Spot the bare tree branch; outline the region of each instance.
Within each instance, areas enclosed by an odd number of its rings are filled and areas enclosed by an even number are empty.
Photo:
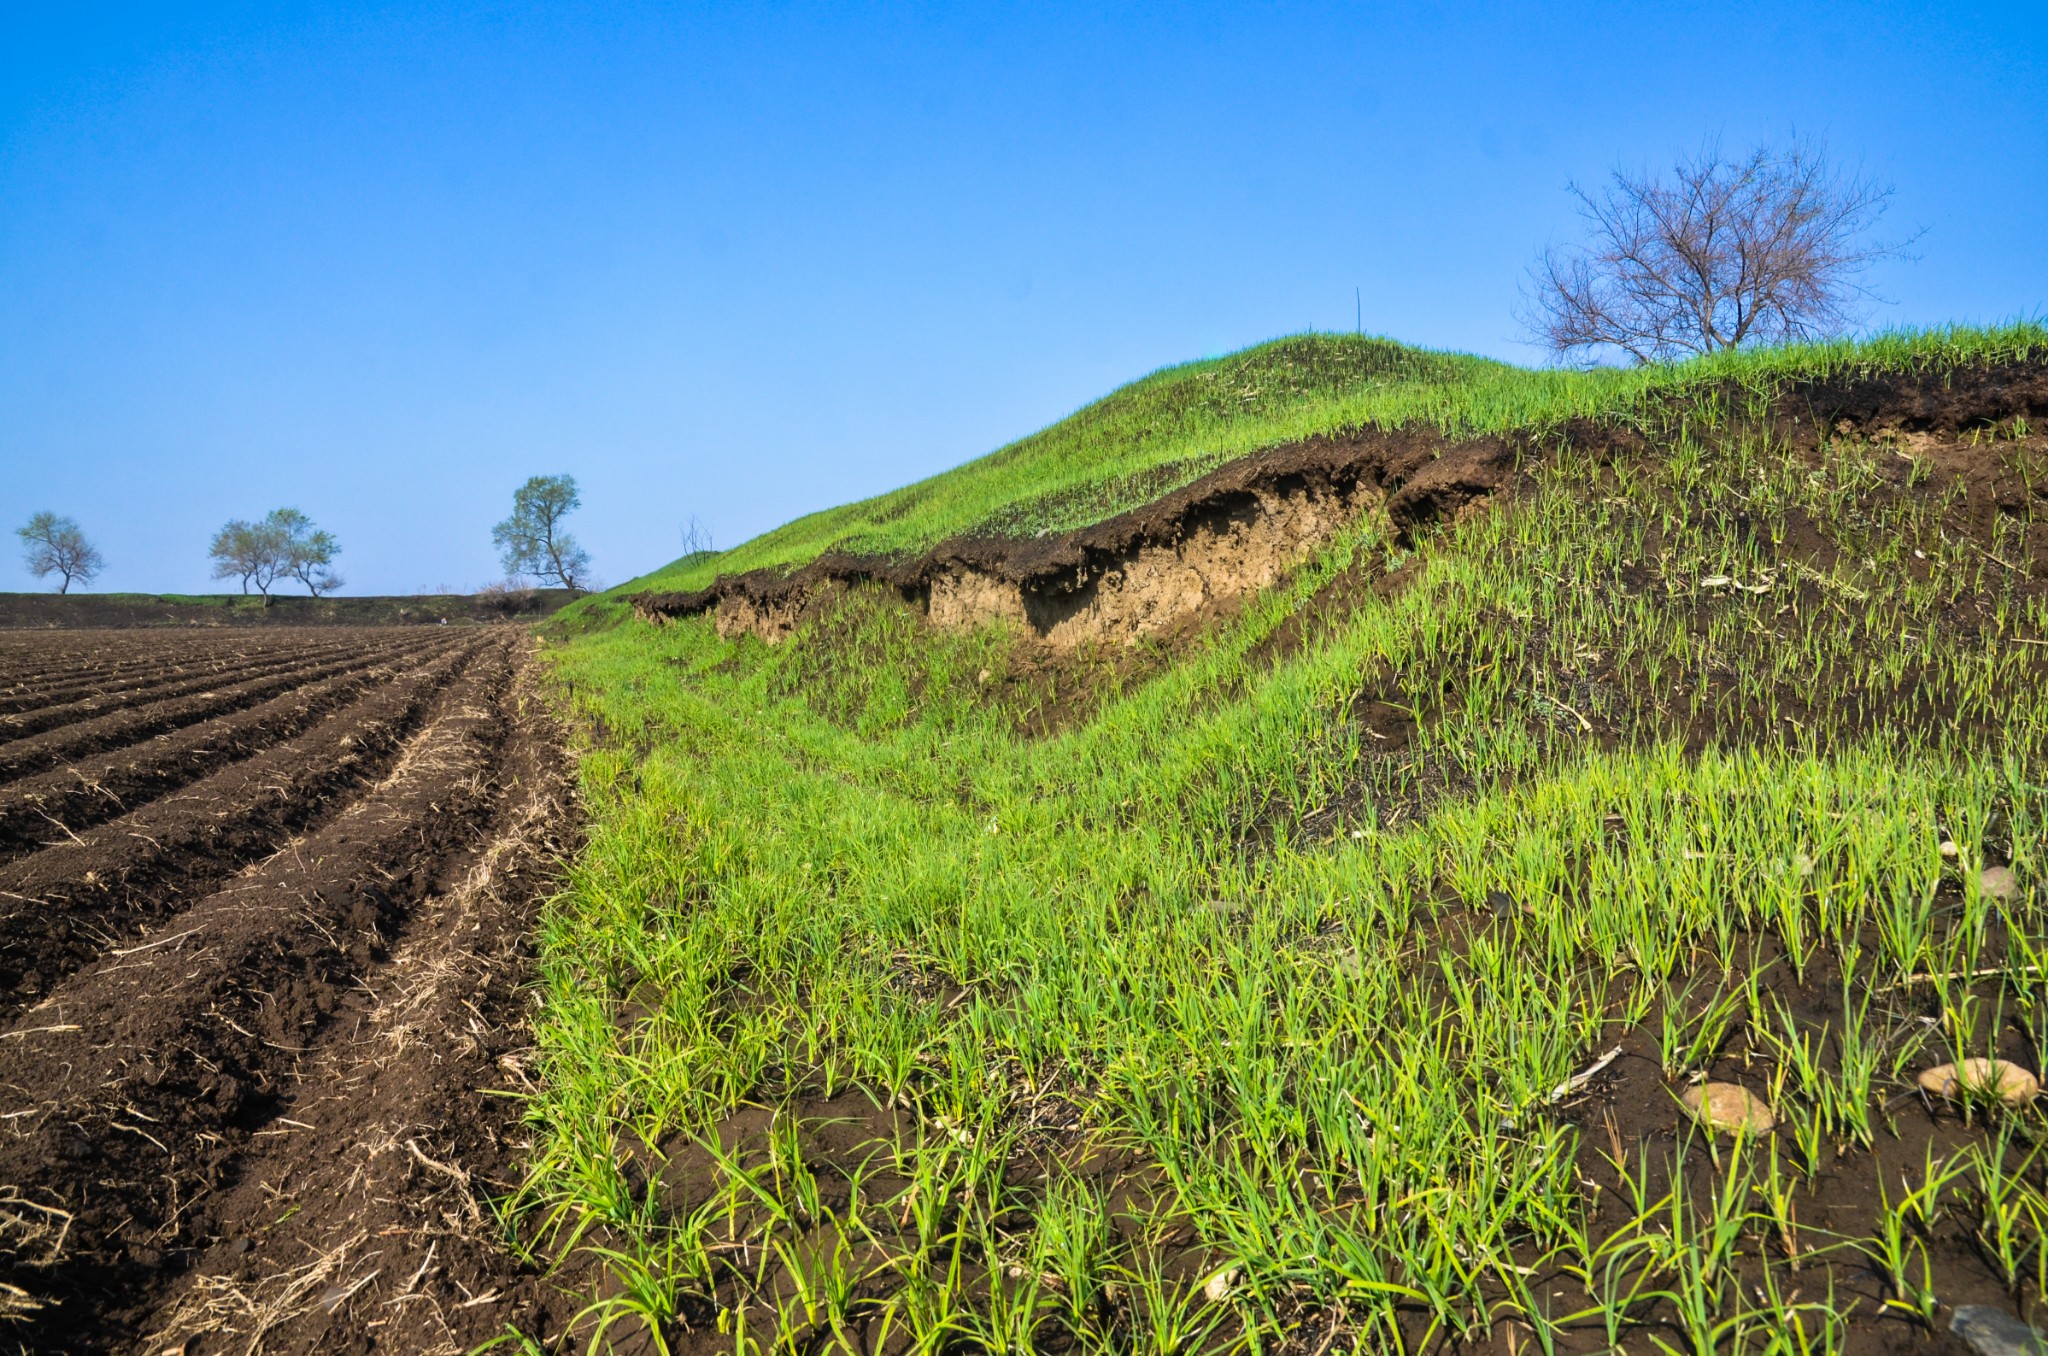
[[[1892,189],[1833,169],[1822,147],[1796,142],[1786,150],[1758,147],[1741,158],[1728,158],[1716,146],[1677,164],[1668,179],[1618,171],[1598,194],[1571,185],[1589,232],[1585,245],[1547,248],[1533,267],[1523,322],[1538,341],[1558,355],[1594,359],[1614,349],[1641,364],[1752,344],[1824,337],[1839,333],[1860,319],[1859,304],[1873,296],[1857,279],[1874,263],[1903,253],[1903,244],[1871,243],[1865,237],[1889,205]]]

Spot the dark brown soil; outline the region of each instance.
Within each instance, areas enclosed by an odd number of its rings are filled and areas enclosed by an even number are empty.
[[[154,655],[126,662],[99,656],[81,656],[44,673],[17,673],[0,698],[0,709],[8,713],[0,728],[12,738],[85,717],[90,708],[80,704],[96,701],[100,711],[131,701],[131,694],[155,687],[158,698],[179,695],[166,689],[180,680],[198,677],[218,682],[245,680],[275,668],[281,661],[307,662],[319,654],[351,648],[344,643],[328,647],[286,644],[236,646],[230,650],[215,644],[178,646],[184,653],[176,656]]]
[[[253,707],[201,721],[114,752],[80,759],[0,787],[0,862],[55,841],[66,833],[77,834],[174,790],[205,774],[302,732],[374,684],[395,677],[400,667],[390,660],[348,668],[324,678],[309,673],[305,682]]]
[[[520,994],[534,909],[573,833],[572,799],[558,740],[528,675],[523,631],[437,631],[420,643],[377,632],[305,632],[298,649],[316,657],[291,669],[288,644],[268,652],[298,684],[241,684],[235,703],[132,717],[141,742],[59,770],[118,800],[118,813],[46,776],[0,783],[0,823],[39,807],[49,841],[0,868],[0,1115],[0,1311],[22,1351],[330,1351],[461,1352],[505,1330],[559,1331],[565,1299],[502,1247],[488,1201],[508,1189],[522,1145],[516,1101],[530,1060]],[[82,638],[57,634],[45,659],[16,637],[0,648],[0,664],[38,669],[53,687]]]
[[[302,668],[318,660],[344,658],[349,652],[339,645],[264,657],[252,656],[239,662],[221,657],[201,666],[195,674],[187,666],[139,674],[124,680],[113,678],[88,680],[72,692],[52,688],[26,709],[0,717],[0,730],[16,740],[55,727],[75,725],[116,710],[143,702],[166,701],[234,683],[247,682],[290,669]]]
[[[151,639],[95,631],[69,636],[0,632],[0,709],[11,711],[42,704],[55,694],[103,686],[151,673],[219,672],[305,646],[305,638],[254,634],[229,642],[217,636],[199,634]]]
[[[219,714],[227,713],[333,673],[360,667],[382,656],[383,650],[373,650],[348,658],[311,657],[296,666],[267,675],[207,684],[204,689],[165,699],[150,691],[136,693],[131,703],[109,709],[97,702],[90,708],[80,710],[77,722],[39,730],[0,745],[0,777],[14,778],[105,750],[129,748],[138,742]],[[34,723],[33,712],[24,721]]]
[[[463,595],[445,593],[408,596],[350,596],[314,598],[300,595],[258,596],[226,595],[171,597],[144,594],[42,593],[0,593],[0,629],[149,628],[153,629],[346,628],[478,623],[539,620],[553,613],[577,596],[567,589],[526,589]]]

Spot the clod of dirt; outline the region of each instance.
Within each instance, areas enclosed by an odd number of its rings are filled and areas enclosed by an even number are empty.
[[[1979,877],[1980,893],[1986,898],[1998,903],[2010,903],[2018,898],[2018,882],[2010,867],[1994,866],[1982,870]]]
[[[1775,1115],[1768,1105],[1745,1088],[1733,1083],[1707,1082],[1687,1089],[1681,1096],[1681,1102],[1696,1119],[1710,1130],[1758,1133],[1770,1130],[1776,1123]]]
[[[2009,1105],[2018,1106],[2030,1101],[2038,1094],[2039,1084],[2035,1075],[2007,1060],[1976,1057],[1953,1064],[1944,1064],[1924,1071],[1918,1078],[1918,1085],[1930,1094],[1953,1099],[1966,1092],[1979,1092],[1994,1095]]]
[[[2048,1342],[2032,1327],[2001,1309],[1984,1305],[1964,1305],[1957,1308],[1951,1322],[1951,1331],[1966,1342],[1980,1356],[2048,1356]]]

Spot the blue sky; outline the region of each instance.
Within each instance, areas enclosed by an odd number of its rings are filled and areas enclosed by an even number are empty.
[[[886,489],[987,451],[1152,368],[1309,327],[1350,329],[1357,287],[1368,331],[1530,362],[1511,315],[1530,257],[1575,226],[1565,182],[1670,159],[1704,141],[1813,135],[1897,186],[1892,225],[1925,229],[1916,260],[1884,267],[1879,324],[2001,319],[2048,312],[2048,6],[1740,3],[1536,6],[670,6],[608,4],[0,6],[0,518],[48,508],[79,518],[111,561],[100,589],[206,589],[205,542],[223,520],[293,504],[339,535],[351,593],[476,586],[498,574],[488,533],[528,474],[572,472],[586,503],[572,523],[611,582],[670,559],[692,514],[726,546],[801,513]],[[12,549],[0,557],[0,588],[36,588]]]

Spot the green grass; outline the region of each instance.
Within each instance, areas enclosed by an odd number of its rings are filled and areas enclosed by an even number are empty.
[[[1022,536],[1081,527],[1156,498],[1237,456],[1304,438],[1351,428],[1425,425],[1454,435],[1543,428],[1575,416],[1629,417],[1650,402],[1727,384],[1764,397],[1783,380],[1847,372],[2007,360],[2048,351],[2048,328],[2031,322],[1995,327],[1889,333],[1861,340],[1736,352],[1681,364],[1632,369],[1531,370],[1469,355],[1426,351],[1378,338],[1313,333],[1273,341],[1224,357],[1174,366],[1142,378],[1037,433],[945,473],[865,501],[806,516],[725,552],[693,555],[613,590],[700,588],[721,573],[800,565],[828,550],[884,554],[915,553],[951,536],[970,532]]]
[[[607,1270],[584,1329],[631,1320],[736,1350],[1315,1349],[1410,1349],[1453,1336],[1649,1350],[1840,1350],[1857,1321],[1930,1321],[1963,1256],[1994,1284],[2037,1299],[2048,1276],[2047,1122],[1978,1106],[1965,1155],[1937,1154],[1902,1092],[1927,1063],[2048,1040],[2042,881],[2048,828],[2048,605],[2008,557],[2036,525],[2019,514],[1979,541],[1956,531],[1959,492],[1918,470],[1899,485],[1893,449],[1844,440],[1814,460],[1730,426],[1676,438],[1653,463],[1617,470],[1559,457],[1529,496],[1402,550],[1371,516],[1205,642],[1055,736],[1030,739],[996,694],[1030,650],[1005,631],[934,632],[885,592],[854,592],[781,647],[719,638],[706,621],[593,628],[553,652],[580,729],[591,837],[545,921],[534,1173],[509,1218],[543,1252],[589,1251]],[[1094,408],[1121,475],[1377,416],[1496,428],[1635,401],[1669,386],[2039,351],[2038,328],[1760,354],[1657,373],[1536,374],[1428,355],[1362,394],[1350,367],[1288,408],[1232,419],[1182,388],[1300,352],[1380,353],[1359,341],[1298,340],[1153,377]],[[793,559],[828,540],[907,543],[1091,481],[1092,442],[1060,426],[952,475],[726,553],[718,568]],[[1571,1121],[1554,1090],[1615,1044],[1630,1045],[1662,1135],[1611,1140]],[[1675,1093],[1702,1070],[1760,1089],[1785,1125],[1733,1144],[1683,1129]],[[1332,581],[1414,564],[1406,589],[1319,613]],[[2048,456],[2015,425],[1992,434],[2019,474],[2041,478]],[[2003,904],[1978,888],[1978,866],[2010,855],[2025,891]],[[1833,552],[1802,563],[1782,545],[1795,524],[1815,525]],[[1877,1181],[1882,1205],[1830,1216],[1828,1201]],[[1407,733],[1384,739],[1366,707],[1407,713]],[[1297,647],[1271,645],[1293,617],[1309,619]]]

